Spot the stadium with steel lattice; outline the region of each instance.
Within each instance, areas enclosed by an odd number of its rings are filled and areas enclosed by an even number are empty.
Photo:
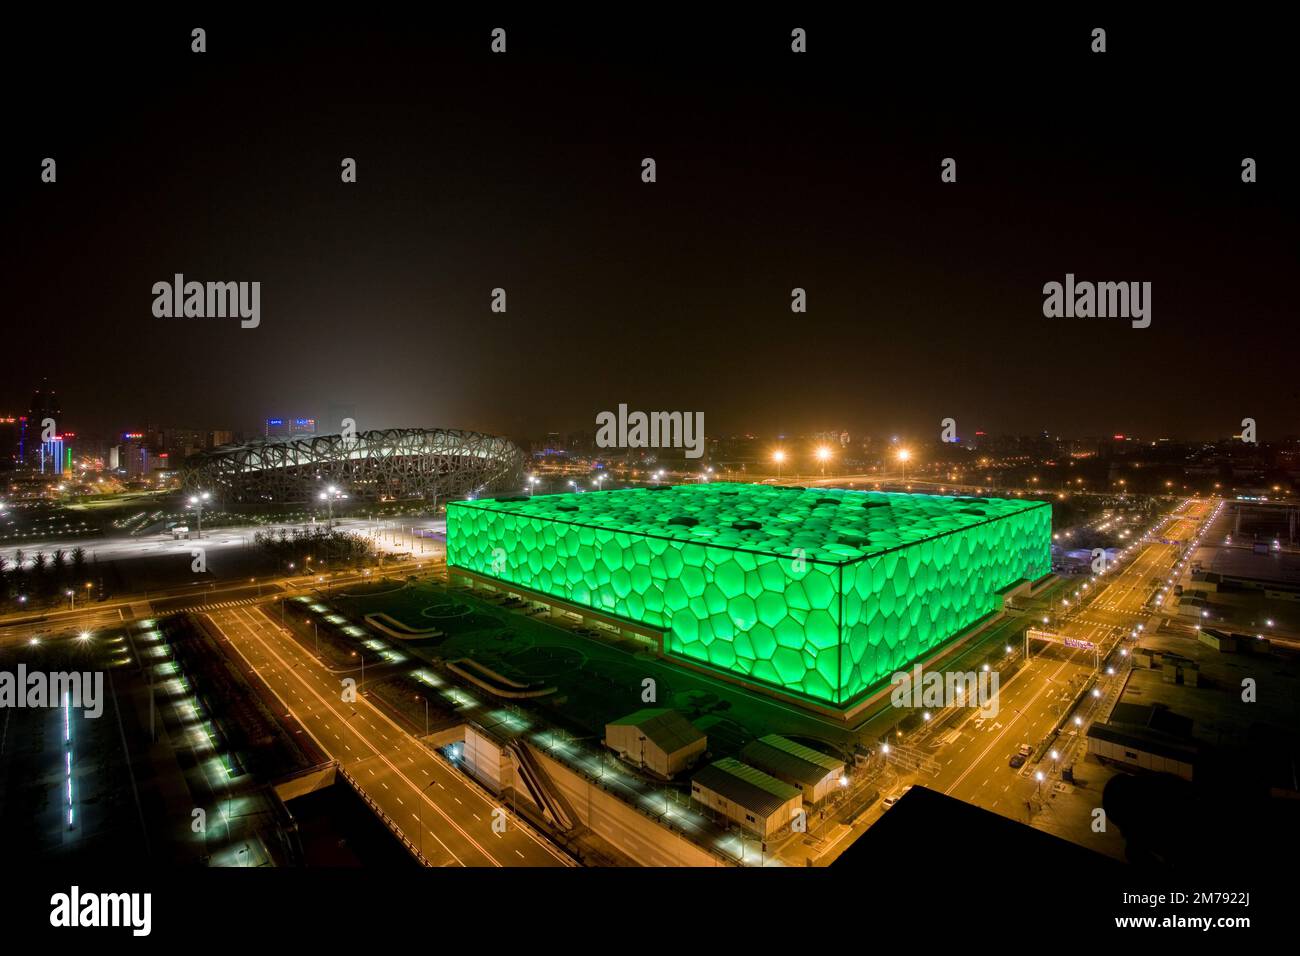
[[[265,438],[238,445],[224,446],[186,459],[181,480],[185,491],[208,491],[225,503],[250,505],[307,502],[317,498],[324,487],[335,486],[353,499],[372,500],[429,499],[433,502],[522,487],[524,453],[508,439],[465,430],[408,428],[365,431],[352,436],[336,435],[302,438]]]

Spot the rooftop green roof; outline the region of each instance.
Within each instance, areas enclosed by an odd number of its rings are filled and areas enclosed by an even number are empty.
[[[852,562],[1037,508],[1051,508],[1046,502],[963,496],[945,496],[715,482],[697,484],[550,495],[497,497],[460,502],[456,505],[592,528],[599,528],[766,554],[788,555],[799,547],[809,561],[837,564]]]

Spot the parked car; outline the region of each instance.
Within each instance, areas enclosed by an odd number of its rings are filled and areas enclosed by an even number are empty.
[[[909,784],[897,793],[886,797],[882,802],[882,809],[887,810],[891,808],[910,790],[912,785]]]

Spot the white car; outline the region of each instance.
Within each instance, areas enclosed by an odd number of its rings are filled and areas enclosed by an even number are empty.
[[[891,808],[911,789],[911,785],[909,785],[897,794],[890,795],[882,801],[882,809],[887,810]]]

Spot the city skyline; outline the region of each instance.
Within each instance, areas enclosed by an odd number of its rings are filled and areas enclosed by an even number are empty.
[[[970,447],[982,440],[1045,438],[1053,441],[1124,440],[1151,443],[1211,444],[1240,437],[1243,422],[1235,423],[1235,431],[1196,434],[1152,433],[1107,429],[1071,432],[1052,427],[1051,422],[1020,430],[982,421],[959,423],[941,417],[927,426],[899,427],[896,422],[846,423],[851,416],[841,411],[837,419],[821,421],[801,430],[747,426],[704,434],[705,441],[749,439],[764,441],[829,441],[837,435],[847,435],[850,441],[881,440],[946,443]],[[178,421],[169,413],[153,412],[129,419],[107,419],[104,412],[78,413],[60,415],[59,431],[72,424],[84,436],[106,441],[121,437],[125,431],[148,428],[161,431],[243,435],[245,440],[259,436],[330,435],[344,431],[344,417],[334,424],[327,416],[303,413],[312,409],[297,408],[292,412],[279,411],[275,416],[237,421],[209,409],[207,422]],[[595,414],[591,423],[542,421],[530,432],[510,434],[515,440],[542,441],[553,434],[568,440],[583,435],[594,441],[600,431],[599,415],[614,414],[603,409]],[[49,393],[62,405],[63,390],[43,376],[26,400],[17,399],[0,406],[0,414],[16,418],[28,416],[43,393]],[[360,430],[408,427],[400,422],[364,423],[356,418],[360,413],[347,406],[348,415]],[[1276,432],[1264,444],[1294,442],[1300,431]],[[109,422],[107,426],[84,427],[82,421]],[[11,379],[10,393],[20,394],[21,385]]]

